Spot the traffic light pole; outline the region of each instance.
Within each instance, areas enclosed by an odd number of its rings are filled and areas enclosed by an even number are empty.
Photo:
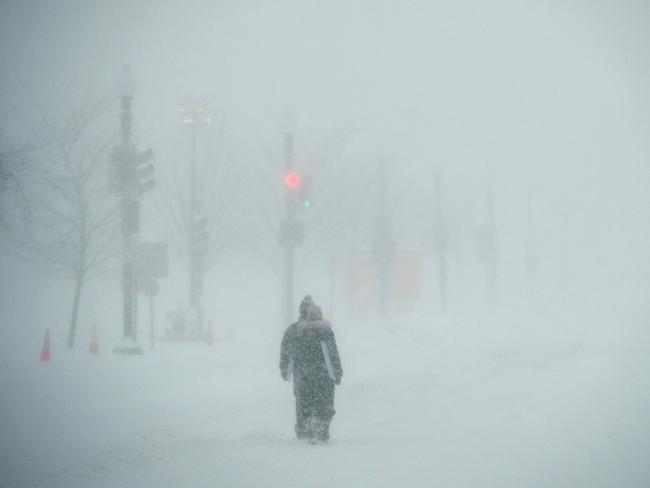
[[[438,255],[439,269],[439,275],[440,299],[442,311],[445,312],[447,307],[447,294],[448,282],[447,259],[448,236],[447,227],[443,219],[442,204],[442,192],[440,182],[440,177],[437,169],[434,173],[434,185],[436,205],[436,219],[434,225],[434,246]]]
[[[479,227],[477,236],[478,238],[478,249],[479,257],[486,269],[487,298],[490,305],[496,304],[497,284],[497,263],[498,259],[497,240],[497,231],[494,218],[492,192],[492,188],[488,187],[487,203],[488,221],[486,225]]]
[[[111,192],[120,198],[122,247],[122,267],[123,323],[123,341],[113,350],[117,353],[141,354],[142,350],[137,343],[137,292],[136,249],[138,244],[139,222],[139,201],[142,194],[152,189],[155,183],[152,178],[154,167],[147,163],[153,155],[151,150],[139,153],[131,141],[131,108],[133,97],[134,83],[126,66],[118,85],[120,104],[120,116],[121,142],[112,148],[109,163],[108,185]]]
[[[379,296],[380,308],[382,316],[386,316],[388,312],[389,290],[389,286],[390,274],[394,252],[394,242],[392,236],[390,221],[386,211],[386,193],[385,170],[384,164],[380,163],[378,167],[379,173],[379,214],[375,221],[373,248],[379,288]]]
[[[123,305],[123,341],[121,345],[115,348],[115,352],[131,354],[141,354],[141,350],[137,344],[137,300],[134,259],[137,234],[134,230],[131,219],[139,219],[134,213],[138,211],[137,202],[133,196],[123,194],[121,198],[122,238],[122,283]],[[121,113],[120,117],[121,125],[121,143],[125,148],[131,143],[131,106],[133,97],[129,94],[120,96]]]
[[[490,252],[488,254],[486,261],[488,285],[488,297],[490,305],[494,306],[496,302],[497,261],[496,242],[496,228],[494,219],[492,187],[490,186],[488,190],[488,217],[489,221],[488,225],[489,247]]]
[[[291,238],[285,243],[284,266],[283,303],[283,316],[285,324],[291,323],[294,317],[293,308],[294,284],[294,265],[295,243]],[[294,142],[293,133],[288,132],[284,134],[285,156],[287,171],[292,171],[294,164]],[[287,191],[285,203],[287,223],[287,228],[293,225],[295,219],[292,199],[289,191]]]

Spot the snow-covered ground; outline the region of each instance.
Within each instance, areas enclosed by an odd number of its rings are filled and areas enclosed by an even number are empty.
[[[91,356],[80,346],[72,354],[53,339],[52,361],[48,364],[37,363],[39,343],[0,360],[0,486],[15,487],[362,487],[650,487],[647,459],[650,446],[650,350],[647,343],[612,343],[564,338],[513,322],[434,319],[335,322],[345,377],[336,394],[336,411],[330,445],[309,446],[293,438],[293,398],[290,384],[281,381],[277,366],[281,329],[259,325],[234,330],[232,339],[207,344],[160,344],[140,357],[116,356],[100,338],[100,356]]]

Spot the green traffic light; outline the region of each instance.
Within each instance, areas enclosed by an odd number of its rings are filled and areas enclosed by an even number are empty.
[[[310,208],[311,206],[311,201],[307,199],[306,198],[303,202],[303,208],[306,209]]]

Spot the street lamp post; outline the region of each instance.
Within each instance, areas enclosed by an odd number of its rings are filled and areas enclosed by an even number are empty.
[[[199,197],[197,163],[197,129],[199,124],[211,124],[211,119],[206,113],[205,108],[197,104],[186,104],[179,109],[181,116],[181,123],[191,126],[191,151],[189,171],[190,178],[189,187],[189,196],[187,221],[189,258],[189,296],[190,308],[194,314],[197,330],[197,336],[202,337],[204,330],[203,324],[204,320],[201,299],[202,295],[206,248],[198,241],[199,237],[195,231],[199,225],[204,223],[205,219],[201,212],[201,202]]]

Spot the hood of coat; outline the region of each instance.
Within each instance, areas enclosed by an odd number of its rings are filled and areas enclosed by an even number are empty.
[[[326,320],[312,320],[310,321],[303,321],[299,322],[298,327],[298,331],[319,330],[331,330],[331,323]]]
[[[306,315],[306,319],[309,321],[316,321],[323,320],[323,316],[322,311],[320,307],[314,304],[312,304],[307,308]]]

